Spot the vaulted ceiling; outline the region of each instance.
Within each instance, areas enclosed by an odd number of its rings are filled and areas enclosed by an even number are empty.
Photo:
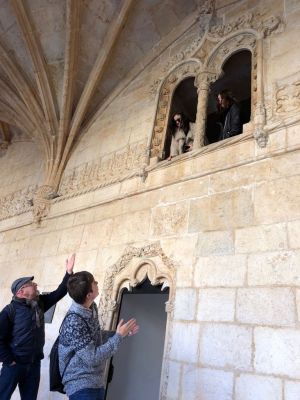
[[[37,141],[43,149],[47,166],[47,183],[53,186],[57,185],[74,143],[86,125],[113,91],[136,66],[144,67],[143,61],[161,42],[164,36],[178,27],[182,20],[195,11],[201,1],[193,0],[0,0],[0,111],[1,131],[8,135],[9,127],[13,133],[13,127]]]

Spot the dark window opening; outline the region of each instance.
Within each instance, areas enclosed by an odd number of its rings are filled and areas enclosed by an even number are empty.
[[[232,55],[225,63],[223,67],[224,75],[211,85],[211,88],[208,100],[207,111],[206,136],[205,144],[213,143],[236,134],[237,133],[224,135],[224,128],[227,110],[222,108],[218,102],[218,94],[224,90],[228,90],[232,93],[234,98],[237,102],[240,118],[241,125],[247,124],[250,120],[251,114],[251,52],[247,50],[242,50]],[[225,128],[231,123],[227,122]]]
[[[118,351],[113,358],[112,362],[114,366],[112,380],[108,384],[106,390],[106,400],[113,400],[117,399],[128,400],[151,400],[159,398],[160,380],[164,347],[166,323],[167,315],[165,309],[165,304],[168,300],[169,296],[169,288],[162,289],[162,285],[152,286],[148,278],[145,281],[130,291],[125,288],[122,292],[118,321],[121,319],[127,320],[132,317],[136,318],[140,326],[140,330],[138,334],[132,338],[126,339]]]
[[[172,99],[168,121],[168,126],[165,139],[163,155],[162,159],[166,159],[170,156],[170,152],[172,136],[171,129],[170,129],[172,118],[175,114],[183,114],[189,122],[194,123],[196,119],[198,97],[197,90],[194,85],[195,77],[191,77],[183,80],[179,84],[175,90]],[[184,150],[187,151],[187,149]]]

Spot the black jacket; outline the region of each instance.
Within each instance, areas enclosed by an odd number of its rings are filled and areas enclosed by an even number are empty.
[[[240,110],[237,104],[233,103],[228,110],[225,119],[222,131],[221,132],[220,138],[219,140],[227,139],[228,138],[239,134],[242,133],[243,129],[240,116]]]
[[[56,290],[48,294],[40,295],[37,302],[36,306],[32,307],[25,299],[12,299],[13,313],[11,312],[8,305],[0,312],[0,362],[10,365],[13,361],[21,363],[30,363],[43,358],[43,348],[45,340],[44,313],[66,295],[67,291],[67,282],[70,276],[67,272],[61,283]],[[37,323],[36,312],[39,316],[39,324]]]

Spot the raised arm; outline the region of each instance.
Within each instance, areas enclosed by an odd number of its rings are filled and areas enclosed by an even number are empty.
[[[67,294],[67,284],[68,280],[72,274],[75,262],[75,254],[73,254],[70,258],[66,260],[66,273],[62,281],[56,290],[50,293],[42,295],[40,295],[40,299],[43,304],[43,307],[45,312],[60,300]]]

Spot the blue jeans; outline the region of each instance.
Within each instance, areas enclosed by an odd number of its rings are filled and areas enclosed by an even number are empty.
[[[10,399],[18,384],[21,400],[36,400],[37,398],[38,391],[40,379],[40,361],[36,361],[38,362],[27,364],[16,364],[11,366],[9,365],[3,365],[1,370],[0,377],[0,396],[1,400],[10,400]]]
[[[102,400],[104,399],[104,395],[105,393],[104,388],[85,388],[87,389],[83,389],[76,392],[69,397],[70,400]]]

